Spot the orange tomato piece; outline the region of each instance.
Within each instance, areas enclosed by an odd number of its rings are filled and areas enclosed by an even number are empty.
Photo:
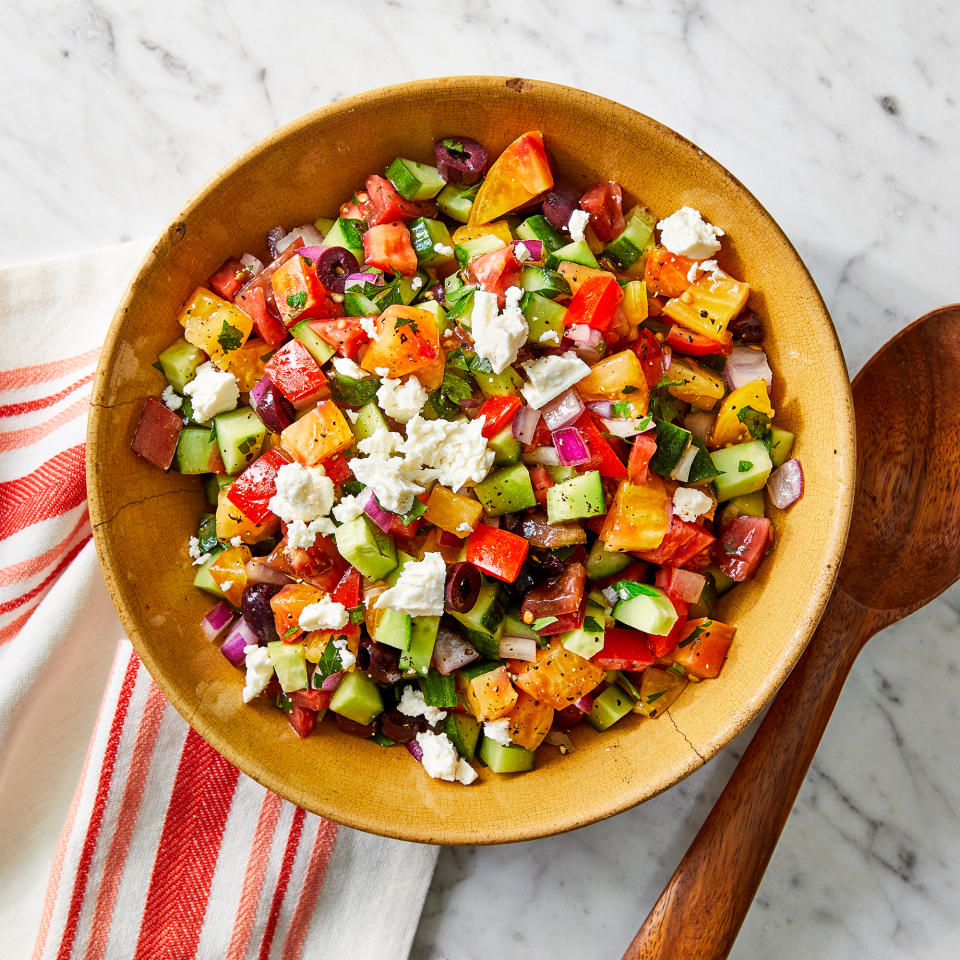
[[[299,618],[304,608],[310,604],[317,602],[324,596],[324,591],[307,583],[292,583],[286,585],[271,598],[270,605],[273,612],[278,636],[286,642],[296,642],[298,637],[303,633],[299,626]]]
[[[242,594],[247,582],[247,576],[245,566],[252,556],[249,547],[244,545],[230,547],[225,550],[213,561],[208,569],[212,578],[226,598],[233,606],[239,607]]]
[[[512,142],[492,164],[478,191],[469,219],[469,227],[487,223],[529,202],[552,187],[554,182],[540,131],[528,131]]]
[[[288,326],[301,320],[335,317],[343,313],[342,307],[330,298],[326,289],[317,277],[315,267],[298,253],[274,270],[271,279],[276,304],[283,322]]]
[[[632,415],[639,416],[646,411],[648,404],[648,387],[640,361],[635,352],[628,349],[614,354],[601,360],[592,367],[590,373],[577,383],[576,390],[585,401],[595,401],[608,400],[616,402],[626,401],[630,403],[632,408]]]
[[[703,678],[715,678],[719,675],[736,632],[736,628],[707,617],[687,622],[685,631],[670,656],[670,660],[685,667],[687,672]]]
[[[619,551],[652,550],[661,544],[670,525],[669,508],[669,498],[663,480],[655,474],[650,474],[644,484],[635,484],[626,479],[621,481],[610,509],[598,536],[609,551]]]
[[[460,531],[461,525],[466,524],[472,530],[479,520],[483,509],[479,501],[455,493],[440,484],[436,484],[430,494],[424,519],[435,526],[460,538],[469,536],[470,531]]]
[[[575,295],[587,280],[596,277],[611,277],[610,272],[567,261],[561,261],[557,268],[559,273],[567,280],[571,288],[571,292]]]
[[[529,750],[536,750],[550,729],[553,721],[554,707],[535,699],[524,691],[519,691],[516,704],[507,716],[509,736],[513,742]]]
[[[385,368],[387,377],[396,378],[420,371],[435,373],[438,362],[442,365],[445,359],[440,349],[436,318],[431,312],[419,308],[393,304],[385,310],[376,321],[377,337],[370,345],[361,362],[361,367],[372,373]]]
[[[524,664],[514,681],[516,687],[536,700],[557,710],[564,709],[595,688],[604,678],[604,670],[555,641],[548,650],[538,650],[536,662]]]
[[[346,449],[355,443],[355,437],[339,407],[333,401],[323,400],[315,408],[286,428],[281,435],[281,447],[299,462],[307,466],[317,465],[329,457]]]
[[[516,703],[518,696],[504,666],[500,667],[472,679],[466,687],[465,696],[477,720],[481,722],[498,719],[511,711]]]
[[[364,259],[367,265],[407,276],[412,276],[417,273],[418,261],[410,239],[409,231],[405,224],[399,221],[371,226],[363,235]]]
[[[227,488],[225,487],[219,491],[216,515],[216,527],[218,539],[225,542],[239,536],[244,543],[250,544],[259,542],[272,536],[279,530],[280,522],[279,518],[273,516],[258,525],[244,514],[242,510],[230,501],[227,496]]]
[[[644,272],[644,279],[649,293],[669,297],[678,297],[692,284],[687,275],[696,261],[687,257],[676,255],[661,245],[655,248],[648,257]]]
[[[179,322],[184,328],[184,338],[207,353],[213,362],[222,369],[226,367],[225,358],[248,340],[253,328],[253,321],[242,309],[199,286],[184,305],[178,318]]]

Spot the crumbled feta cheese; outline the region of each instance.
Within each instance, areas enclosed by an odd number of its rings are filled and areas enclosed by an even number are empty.
[[[308,523],[300,520],[295,520],[287,525],[287,545],[293,548],[309,549],[315,545],[317,535],[332,535],[335,531],[335,526],[328,517],[320,517]]]
[[[526,320],[519,308],[519,304],[523,291],[516,287],[510,287],[506,292],[506,302],[503,311],[498,313],[496,294],[478,289],[474,294],[473,307],[471,315],[471,334],[477,354],[489,360],[494,374],[499,374],[516,361],[518,352],[526,342],[529,334],[529,328]]]
[[[713,279],[722,279],[727,276],[719,267],[715,258],[710,260],[698,261],[693,263],[687,273],[687,280],[691,283],[695,282],[700,273],[710,273]]]
[[[234,584],[233,581],[227,580],[229,581],[224,581],[219,584],[219,588],[222,593],[225,594],[232,588]]]
[[[359,418],[359,411],[346,408],[342,408],[347,415],[351,423],[356,424]]]
[[[691,265],[687,273],[687,281],[692,284],[696,281],[699,271],[700,262],[694,261]]]
[[[444,610],[444,592],[446,573],[446,565],[441,554],[437,552],[425,553],[423,561],[409,561],[403,568],[395,585],[382,593],[376,600],[374,605],[376,609],[384,609],[388,607],[411,616],[441,616]]]
[[[168,385],[161,394],[161,398],[168,409],[175,411],[180,409],[183,402],[181,397],[177,395],[172,386]]]
[[[454,251],[452,247],[439,242],[433,244],[433,251],[440,256],[452,256]]]
[[[423,284],[423,278],[419,276],[414,276],[411,281],[411,287],[413,291],[418,291],[422,288]]]
[[[404,688],[402,696],[397,706],[398,710],[406,716],[414,717],[423,716],[431,725],[435,725],[444,719],[447,715],[445,711],[434,706],[427,705],[422,692],[409,685]]]
[[[705,259],[720,250],[721,245],[718,238],[724,235],[724,231],[703,220],[700,212],[685,205],[667,218],[657,223],[657,227],[661,232],[661,242],[666,249],[677,255],[699,260]]]
[[[530,382],[521,387],[521,392],[531,407],[538,409],[577,383],[590,372],[590,367],[573,352],[569,351],[559,356],[547,356],[524,362],[522,366]]]
[[[298,623],[301,629],[306,631],[329,630],[337,630],[343,628],[349,620],[346,608],[343,604],[333,601],[327,596],[323,596],[319,601],[306,605],[301,612]]]
[[[371,376],[369,372],[363,369],[350,358],[337,356],[332,362],[332,366],[338,375],[356,380],[368,378]]]
[[[348,641],[343,637],[339,637],[332,641],[338,651],[342,669],[347,670],[351,668],[356,662],[356,656],[348,649]]]
[[[400,422],[406,423],[420,412],[429,397],[416,377],[410,376],[405,380],[386,378],[382,380],[376,394],[378,403],[386,415]]]
[[[334,517],[338,523],[344,524],[354,519],[363,513],[363,502],[360,495],[345,495],[333,508],[332,512]]]
[[[693,487],[678,487],[674,493],[673,498],[674,513],[682,520],[693,523],[699,516],[708,512],[713,506],[713,501],[708,495]]]
[[[404,440],[402,435],[380,426],[372,435],[358,442],[358,450],[362,453],[369,455],[379,454],[387,456],[403,450]]]
[[[457,529],[457,533],[464,534],[468,534],[472,532],[473,528],[469,522],[463,521],[458,525]]]
[[[559,344],[561,339],[557,332],[552,330],[547,330],[538,338],[538,342],[542,343],[551,341]]]
[[[383,453],[374,452],[365,457],[351,459],[348,463],[356,479],[371,489],[375,494],[380,505],[385,509],[398,514],[404,514],[409,512],[417,495],[424,492],[426,488],[423,484],[429,476],[417,464],[399,457],[393,457]]]
[[[530,251],[523,242],[517,242],[514,247],[514,254],[516,258],[520,263],[524,263],[533,258]]]
[[[221,413],[235,409],[240,395],[238,384],[233,374],[220,370],[213,362],[209,361],[198,367],[195,377],[184,388],[183,393],[191,397],[194,419],[198,422],[204,423]]]
[[[508,732],[509,726],[509,719],[505,717],[492,721],[485,721],[483,724],[483,732],[485,737],[505,746],[510,746],[512,742]]]
[[[589,213],[580,209],[575,209],[571,215],[568,224],[568,230],[572,240],[576,242],[583,241],[585,238],[584,230],[589,222]]]
[[[417,733],[417,742],[422,752],[422,764],[425,770],[432,778],[465,784],[473,783],[477,776],[476,771],[463,759],[459,757],[453,744],[445,733],[436,734],[429,731]]]
[[[210,558],[210,553],[201,552],[199,545],[199,541],[196,536],[190,537],[188,546],[189,554],[193,561],[193,565],[201,565],[207,562]]]
[[[244,648],[246,673],[245,682],[242,693],[243,702],[248,703],[265,690],[273,676],[273,667],[268,654],[267,648],[256,645],[246,645]]]
[[[483,416],[470,421],[453,422],[445,420],[426,421],[418,415],[407,424],[407,437],[404,447],[406,459],[417,465],[422,464],[430,468],[440,482],[451,489],[457,490],[469,482],[478,483],[484,479],[493,465],[495,453],[487,448],[487,440],[481,433],[486,421]]]
[[[241,546],[243,543],[242,537],[236,536],[230,539],[231,546],[236,547]]]
[[[269,509],[287,524],[287,537],[288,545],[295,548],[309,549],[314,544],[318,535],[329,535],[336,529],[328,517],[334,501],[334,485],[321,466],[305,467],[294,462],[280,467],[276,477],[276,493],[269,502]]]
[[[372,317],[360,317],[359,320],[361,327],[371,341],[377,339],[376,319]]]
[[[389,369],[385,367],[377,367],[373,369],[375,373],[379,378],[384,378],[389,376]]]

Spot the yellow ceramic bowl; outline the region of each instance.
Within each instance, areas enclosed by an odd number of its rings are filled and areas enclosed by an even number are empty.
[[[517,841],[565,831],[620,812],[679,782],[722,748],[755,717],[796,663],[824,608],[842,554],[851,506],[855,460],[852,402],[844,362],[825,304],[793,246],[762,206],[733,176],[689,141],[644,115],[582,91],[535,81],[489,77],[424,80],[365,93],[318,110],[274,133],[214,177],[164,231],[141,266],[114,318],[99,364],[88,431],[88,486],[95,539],[110,590],[131,641],[170,701],[202,736],[245,773],[298,805],[352,827],[409,840],[449,844]],[[631,202],[641,200],[662,216],[687,203],[727,231],[723,246],[727,268],[752,286],[751,306],[766,319],[766,346],[775,375],[773,397],[778,422],[794,431],[806,476],[806,495],[789,512],[773,516],[778,544],[757,578],[722,601],[721,615],[739,629],[721,678],[689,687],[666,716],[652,721],[629,717],[602,735],[582,725],[573,732],[576,751],[565,757],[545,746],[532,773],[501,777],[481,768],[480,779],[469,788],[430,779],[403,749],[386,749],[341,733],[328,722],[303,743],[292,734],[283,716],[265,703],[241,704],[241,676],[202,635],[198,624],[211,599],[193,587],[187,543],[205,509],[199,479],[158,471],[130,451],[129,444],[145,395],[159,393],[164,380],[152,366],[159,352],[182,333],[175,317],[188,294],[231,253],[262,250],[265,230],[330,215],[373,173],[397,155],[429,160],[437,137],[460,134],[482,141],[492,156],[528,128],[542,130],[556,169],[583,187],[615,177]]]

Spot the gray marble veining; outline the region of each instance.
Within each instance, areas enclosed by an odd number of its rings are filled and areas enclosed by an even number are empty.
[[[697,142],[749,186],[792,238],[826,298],[854,373],[883,340],[921,312],[960,298],[960,191],[957,186],[960,5],[934,2],[664,2],[529,0],[521,4],[457,0],[358,0],[346,5],[269,5],[213,0],[166,2],[7,0],[0,40],[0,262],[16,262],[153,234],[211,174],[254,140],[308,110],[355,91],[421,76],[463,73],[523,75],[585,87],[652,115]],[[960,771],[957,751],[960,593],[956,590],[870,643],[857,664],[732,956],[742,959],[811,957],[938,960],[960,956]],[[746,742],[743,738],[679,787],[630,812],[566,836],[508,847],[444,850],[412,955],[417,960],[619,956],[713,802]]]

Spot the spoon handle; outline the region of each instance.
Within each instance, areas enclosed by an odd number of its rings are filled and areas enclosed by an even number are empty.
[[[712,810],[659,899],[624,954],[623,960],[713,960],[726,957],[744,920],[848,674],[863,643],[874,630],[870,613],[838,589],[834,594],[806,651],[779,691],[769,711]]]

